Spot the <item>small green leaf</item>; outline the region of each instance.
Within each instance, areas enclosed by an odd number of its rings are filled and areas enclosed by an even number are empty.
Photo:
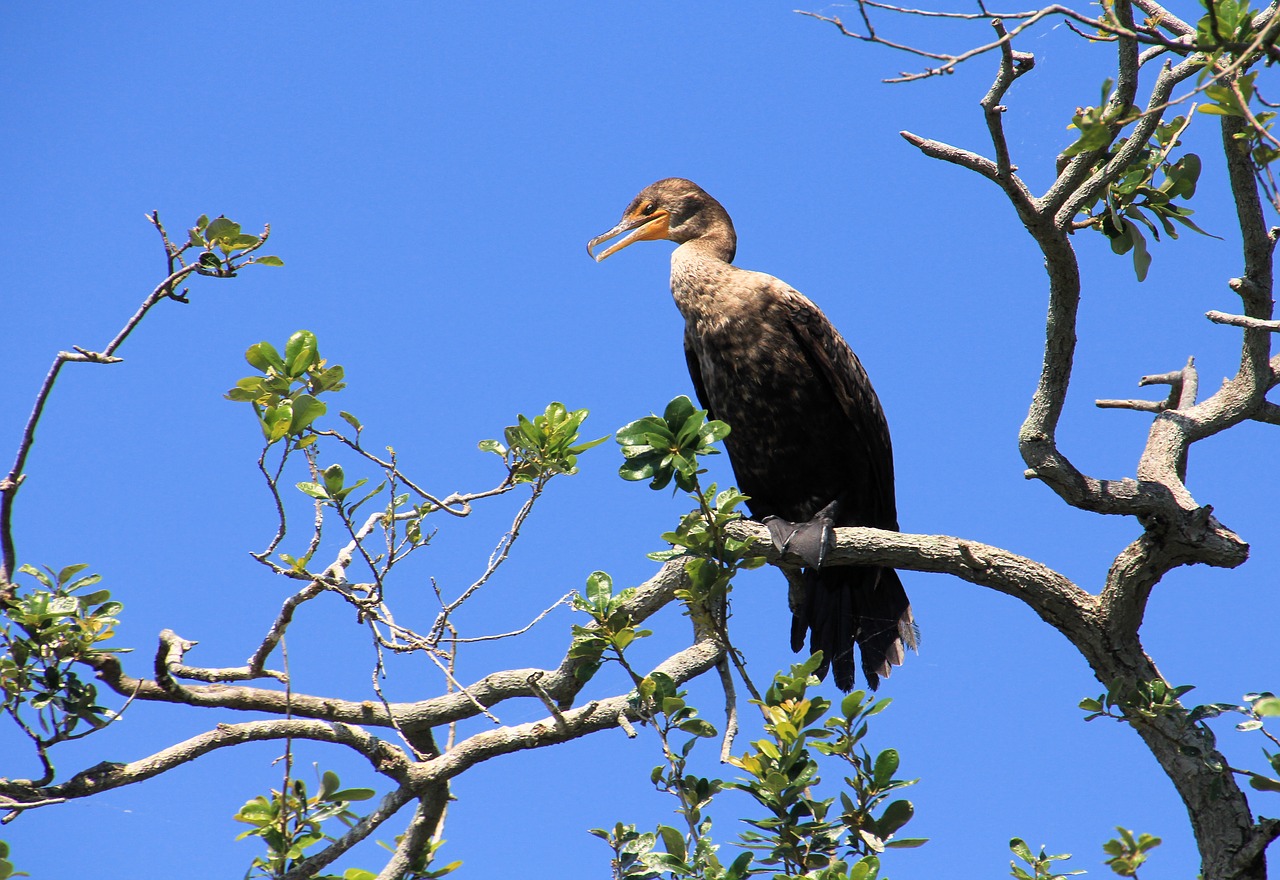
[[[299,330],[292,335],[288,341],[284,357],[286,373],[292,377],[300,377],[319,360],[317,339],[314,333],[306,330]]]
[[[284,362],[277,350],[269,342],[263,341],[249,347],[245,354],[246,361],[252,366],[261,371],[266,372],[269,367],[274,369],[278,372],[284,373]]]
[[[298,434],[308,427],[319,417],[325,414],[327,408],[325,404],[309,394],[301,394],[293,401],[292,412],[292,417],[289,428],[289,434]]]
[[[240,234],[241,229],[240,225],[223,216],[219,217],[210,222],[205,230],[205,237],[210,242],[223,242],[231,240]]]
[[[278,267],[284,267],[284,262],[280,257],[273,255],[266,255],[259,257],[254,257],[253,262],[259,265]]]

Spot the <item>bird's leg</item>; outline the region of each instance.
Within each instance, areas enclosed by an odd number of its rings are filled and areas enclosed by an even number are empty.
[[[834,547],[834,535],[835,519],[840,507],[838,498],[816,513],[809,521],[802,523],[793,523],[776,516],[767,517],[762,521],[768,528],[775,547],[781,553],[796,553],[810,568],[821,568],[829,551]]]

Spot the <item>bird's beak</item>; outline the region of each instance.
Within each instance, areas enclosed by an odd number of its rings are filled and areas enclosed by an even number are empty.
[[[599,262],[635,242],[640,241],[665,239],[669,233],[670,214],[664,210],[659,210],[649,215],[625,216],[618,225],[606,232],[590,240],[587,245],[588,254]],[[622,233],[630,233],[597,255],[592,254],[592,250],[598,245]]]

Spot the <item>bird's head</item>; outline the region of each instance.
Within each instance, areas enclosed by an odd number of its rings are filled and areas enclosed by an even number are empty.
[[[668,178],[654,183],[642,190],[631,202],[616,226],[591,240],[587,246],[588,253],[598,262],[637,241],[666,240],[682,243],[701,238],[722,239],[728,248],[728,260],[732,259],[736,238],[731,219],[721,204],[693,182],[683,178]],[[598,245],[626,232],[625,236],[596,255],[591,252]]]

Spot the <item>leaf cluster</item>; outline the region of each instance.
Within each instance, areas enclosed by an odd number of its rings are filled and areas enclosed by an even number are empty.
[[[7,842],[0,840],[0,880],[7,880],[14,877],[24,877],[31,876],[26,872],[16,872],[14,866],[9,859],[10,853],[10,849]]]
[[[1079,703],[1079,708],[1087,712],[1086,721],[1091,721],[1099,717],[1109,717],[1121,720],[1154,718],[1182,708],[1180,698],[1195,687],[1191,685],[1172,686],[1161,679],[1149,681],[1140,681],[1125,690],[1114,690],[1094,698],[1086,698]]]
[[[616,438],[625,459],[618,473],[629,481],[650,480],[650,489],[659,490],[672,483],[687,493],[697,506],[682,517],[676,528],[661,536],[672,548],[648,554],[658,562],[683,557],[689,585],[676,592],[695,622],[708,622],[722,629],[727,595],[737,571],[762,566],[766,558],[752,550],[754,541],[732,538],[725,527],[743,515],[737,509],[748,498],[732,486],[719,493],[715,484],[703,490],[698,477],[706,470],[700,467],[699,456],[719,453],[714,445],[730,433],[728,424],[706,418],[707,411],[695,409],[689,398],[681,395],[668,403],[662,416],[650,416],[630,423],[616,432]]]
[[[1257,98],[1255,84],[1258,72],[1254,71],[1237,77],[1234,83],[1222,83],[1206,87],[1204,93],[1212,101],[1198,106],[1199,112],[1213,115],[1235,117],[1243,119],[1250,123],[1244,130],[1233,136],[1248,152],[1256,173],[1263,173],[1280,155],[1272,140],[1266,136],[1272,132],[1276,116],[1275,110],[1254,110],[1250,108]]]
[[[291,778],[283,791],[272,790],[270,796],[258,796],[248,801],[233,818],[252,827],[237,836],[238,841],[252,836],[261,839],[267,847],[267,854],[255,857],[244,877],[276,878],[291,870],[309,848],[324,840],[334,840],[321,828],[325,821],[336,818],[349,828],[359,819],[349,808],[350,802],[368,800],[376,793],[368,788],[342,788],[337,773],[326,771],[321,775],[319,791],[309,796],[305,780]],[[353,880],[349,870],[343,879],[333,875],[320,875],[318,880]]]
[[[1212,69],[1228,54],[1238,53],[1251,44],[1257,35],[1252,23],[1258,14],[1247,0],[1200,0],[1200,4],[1207,12],[1197,23],[1194,45],[1197,51],[1204,53],[1208,56],[1206,67]]]
[[[624,462],[619,471],[622,478],[631,481],[650,480],[650,489],[663,489],[674,480],[676,487],[687,492],[695,491],[697,474],[705,472],[698,467],[698,455],[719,454],[712,444],[725,438],[731,431],[727,424],[718,420],[706,421],[706,410],[696,409],[688,396],[680,396],[669,402],[662,416],[652,415],[630,423],[616,431],[616,440],[622,448]]]
[[[317,398],[325,392],[335,392],[345,387],[343,368],[339,365],[328,365],[319,353],[317,337],[311,331],[299,330],[290,336],[283,355],[267,341],[254,344],[245,352],[245,360],[262,374],[241,379],[224,396],[228,400],[252,403],[268,446],[286,438],[295,439],[299,448],[304,448],[315,441],[315,433],[307,433],[316,419],[325,414],[327,406]]]
[[[285,265],[280,257],[271,255],[255,257],[250,255],[265,243],[266,237],[243,232],[240,224],[221,215],[211,220],[205,215],[201,215],[194,226],[188,230],[188,243],[185,247],[198,248],[197,273],[225,277],[234,276],[236,270],[250,263],[276,267]]]
[[[754,876],[803,877],[812,880],[876,880],[880,867],[879,855],[887,848],[919,846],[924,840],[892,839],[914,813],[909,802],[899,799],[885,805],[890,793],[915,782],[895,779],[899,755],[890,748],[872,758],[862,745],[870,718],[886,708],[890,700],[870,701],[862,691],[847,696],[834,716],[831,701],[806,693],[819,683],[813,674],[822,659],[819,654],[777,676],[761,701],[753,701],[764,712],[766,737],[752,743],[748,752],[728,760],[746,775],[731,782],[689,774],[686,764],[697,741],[715,735],[714,727],[698,720],[670,679],[655,674],[637,689],[651,708],[668,764],[656,767],[650,777],[658,788],[680,800],[677,812],[686,820],[687,832],[660,824],[653,833],[639,833],[633,825],[618,824],[610,831],[592,830],[614,849],[614,877],[641,880],[651,878],[733,880]],[[744,792],[766,812],[762,818],[744,820],[753,828],[740,836],[742,851],[728,866],[719,860],[707,811],[716,795],[726,789]],[[836,798],[818,799],[818,757],[843,760],[849,769],[836,813]],[[671,735],[678,730],[690,736],[678,749],[673,746]]]
[[[1211,768],[1218,771],[1226,769],[1216,752],[1216,735],[1206,721],[1230,712],[1245,715],[1247,720],[1236,724],[1236,730],[1242,732],[1258,731],[1280,748],[1280,739],[1265,729],[1265,718],[1280,717],[1280,698],[1269,692],[1250,693],[1243,696],[1244,704],[1228,703],[1201,704],[1187,709],[1180,702],[1181,697],[1194,688],[1190,685],[1173,687],[1162,681],[1140,682],[1126,693],[1109,693],[1080,701],[1079,707],[1087,712],[1086,721],[1107,717],[1132,723],[1162,715],[1175,717],[1184,727],[1196,729],[1203,746],[1183,746],[1181,751],[1189,757],[1200,758]],[[1252,771],[1229,769],[1246,777],[1251,787],[1261,791],[1280,792],[1280,751],[1274,753],[1263,747],[1263,755],[1275,777],[1271,777]]]
[[[571,601],[573,610],[587,613],[592,619],[591,626],[573,625],[569,657],[581,661],[574,672],[579,681],[587,681],[595,674],[606,659],[614,659],[625,665],[624,651],[634,640],[652,635],[651,630],[635,628],[626,607],[627,602],[635,595],[635,588],[625,588],[615,595],[612,591],[612,578],[604,571],[595,571],[587,578],[585,594],[575,594]],[[607,650],[612,652],[612,658],[604,657]]]
[[[651,559],[662,561],[682,557],[713,560],[738,568],[753,569],[764,565],[766,558],[752,550],[755,541],[734,539],[725,534],[725,526],[743,517],[738,508],[748,498],[733,486],[717,493],[717,486],[712,484],[708,489],[692,492],[699,506],[682,517],[675,530],[663,533],[661,538],[672,545],[672,549],[648,553]]]
[[[1011,861],[1011,875],[1018,880],[1065,880],[1065,877],[1087,873],[1083,870],[1071,871],[1062,874],[1054,873],[1053,862],[1071,859],[1071,854],[1047,854],[1045,847],[1041,847],[1038,854],[1034,854],[1024,840],[1014,837],[1010,842],[1010,849],[1018,859],[1025,864],[1026,868],[1019,865],[1017,861]]]
[[[1104,861],[1114,873],[1122,877],[1136,877],[1139,868],[1146,860],[1150,851],[1162,843],[1161,838],[1145,833],[1135,836],[1130,830],[1117,826],[1118,838],[1110,840],[1103,845],[1104,852],[1110,857]]]
[[[438,868],[432,867],[436,854],[446,841],[439,839],[432,839],[411,855],[407,871],[403,874],[403,880],[436,880],[451,873],[463,864],[462,860],[456,860]],[[357,868],[350,868],[343,873],[343,880],[378,880],[375,872]],[[394,851],[392,847],[379,840],[379,845],[390,851]],[[397,845],[402,841],[404,835],[397,835],[395,841]]]
[[[101,581],[100,574],[81,576],[87,564],[69,565],[57,571],[47,568],[43,570],[23,564],[18,571],[34,578],[40,587],[19,591],[4,605],[5,621],[0,637],[5,652],[0,657],[0,694],[4,711],[23,724],[41,749],[56,742],[68,740],[83,721],[95,730],[113,719],[115,714],[98,703],[95,684],[82,680],[72,667],[99,654],[117,651],[102,645],[114,636],[122,604],[111,599],[109,590],[89,590]],[[35,711],[42,735],[36,735],[22,720],[24,707]]]
[[[543,413],[531,419],[522,414],[518,415],[518,424],[504,428],[505,444],[493,439],[483,440],[477,446],[483,451],[491,452],[502,458],[508,469],[511,481],[515,483],[542,483],[558,474],[571,475],[577,473],[577,457],[587,450],[604,442],[607,436],[587,441],[580,441],[579,430],[588,413],[586,409],[570,411],[562,403],[552,402]]]
[[[744,846],[763,852],[762,863],[783,866],[787,873],[836,868],[844,872],[852,860],[859,860],[866,877],[875,877],[879,855],[887,848],[919,847],[925,840],[893,837],[915,814],[911,802],[900,798],[886,803],[892,793],[916,782],[895,778],[900,759],[896,749],[884,749],[873,758],[863,744],[870,718],[887,708],[891,700],[871,701],[863,691],[854,691],[842,700],[838,715],[826,718],[833,705],[822,697],[807,697],[807,688],[818,683],[813,674],[822,658],[819,654],[793,667],[790,675],[778,675],[759,704],[765,716],[767,738],[753,743],[754,751],[729,761],[747,773],[749,778],[729,785],[750,795],[771,814],[769,818],[748,822],[759,830],[743,834]],[[819,765],[810,750],[842,760],[847,766],[838,815],[833,811],[836,798],[817,799],[811,789],[819,783]]]
[[[348,507],[346,502],[351,493],[368,483],[367,478],[362,478],[347,486],[344,469],[336,463],[323,469],[320,473],[321,481],[305,481],[297,483],[297,488],[305,494],[352,516],[358,508],[385,488],[385,481],[379,483],[376,487]]]
[[[1170,152],[1182,143],[1178,138],[1187,126],[1186,118],[1180,116],[1157,125],[1151,139],[1134,157],[1132,161],[1100,195],[1083,206],[1084,226],[1096,229],[1107,237],[1114,254],[1131,253],[1138,281],[1145,280],[1152,260],[1142,228],[1146,229],[1158,242],[1161,230],[1175,240],[1178,236],[1177,223],[1204,235],[1209,235],[1189,218],[1195,212],[1182,203],[1194,196],[1201,171],[1201,159],[1196,153],[1187,153],[1175,161],[1170,159]],[[1092,149],[1106,146],[1113,134],[1137,116],[1118,121],[1101,118],[1098,108],[1088,108],[1078,112],[1073,124],[1082,130],[1081,138],[1063,155],[1074,155],[1086,140],[1098,141]],[[1128,138],[1120,138],[1112,149],[1100,157],[1093,170],[1097,171],[1128,144]],[[1103,93],[1111,86],[1108,79]],[[1164,178],[1157,184],[1157,174]]]

